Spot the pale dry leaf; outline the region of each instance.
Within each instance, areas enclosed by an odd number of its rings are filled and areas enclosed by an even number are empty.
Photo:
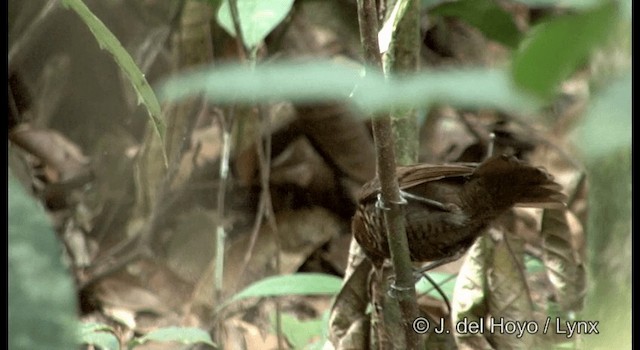
[[[469,322],[478,322],[486,317],[488,313],[487,302],[488,294],[488,288],[486,278],[486,266],[484,262],[490,260],[492,253],[492,244],[490,238],[482,235],[470,248],[458,275],[454,289],[453,298],[451,302],[452,312],[451,318],[454,326],[464,321]],[[464,349],[493,349],[483,334],[462,334],[454,327],[454,337],[459,348]]]
[[[548,277],[554,288],[555,299],[564,311],[577,311],[582,309],[587,290],[586,279],[586,268],[582,254],[584,242],[583,230],[577,218],[569,211],[549,210],[544,213],[542,224],[543,246],[543,259]]]
[[[337,350],[355,350],[368,349],[369,337],[370,331],[369,333],[370,323],[368,317],[363,317],[356,320],[351,324],[346,333],[340,340],[338,345],[334,348]]]
[[[128,281],[116,277],[112,277],[100,281],[96,290],[95,295],[105,307],[124,309],[130,310],[131,312],[146,311],[152,311],[161,314],[171,312],[170,308],[152,291],[138,286],[133,285]]]
[[[488,287],[488,304],[492,322],[497,325],[521,325],[532,321],[532,303],[526,279],[523,271],[524,241],[516,236],[507,234],[503,228],[490,228],[492,237],[499,236],[494,241],[492,258],[489,264],[487,277]],[[526,332],[511,333],[506,331],[498,331],[487,334],[498,349],[504,348],[515,349],[530,349],[534,342],[533,335]]]
[[[264,332],[264,330],[251,323],[244,321],[239,317],[235,317],[225,321],[225,327],[227,330],[228,337],[224,349],[276,349],[278,345],[277,339],[275,335],[269,332]]]
[[[37,157],[44,161],[44,163],[53,168],[57,174],[57,178],[51,182],[67,181],[82,175],[88,172],[89,159],[85,156],[79,147],[60,133],[56,131],[48,129],[37,129],[24,124],[12,129],[9,135],[10,140]]]
[[[340,291],[336,297],[330,313],[329,328],[329,339],[337,349],[342,349],[357,348],[364,349],[368,343],[368,337],[363,336],[368,333],[369,328],[368,321],[369,317],[365,313],[369,303],[368,286],[369,275],[372,265],[368,259],[363,259],[358,265],[354,266],[352,272],[345,281]],[[366,328],[362,328],[365,324],[366,322]]]

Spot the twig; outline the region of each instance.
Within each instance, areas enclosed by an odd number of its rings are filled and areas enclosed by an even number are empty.
[[[265,110],[264,105],[258,104],[258,115],[261,126],[260,130],[265,131],[265,135],[264,146],[262,140],[262,133],[258,133],[257,150],[259,161],[261,192],[260,207],[258,211],[261,217],[266,216],[267,222],[275,238],[277,251],[276,258],[276,270],[278,274],[281,270],[280,255],[281,250],[279,236],[272,205],[269,184],[271,152],[271,144],[270,119]],[[257,48],[250,49],[246,47],[242,30],[237,4],[237,0],[229,0],[230,12],[231,12],[237,43],[243,48],[244,58],[249,60],[250,67],[255,67],[257,60]],[[275,303],[276,313],[276,322],[277,344],[279,350],[284,348],[284,343],[282,334],[280,304],[276,299]],[[260,229],[261,219],[257,219],[252,236],[251,248],[252,250],[258,235],[256,228]],[[245,268],[248,261],[245,257]]]
[[[218,188],[217,199],[217,214],[216,237],[215,258],[214,285],[215,291],[214,302],[218,303],[222,301],[222,297],[224,274],[224,253],[226,238],[226,231],[224,227],[225,207],[225,200],[229,169],[231,143],[230,138],[231,123],[229,121],[233,120],[235,113],[235,105],[230,107],[227,115],[220,115],[220,121],[222,132],[223,145],[222,146],[222,154],[219,171],[220,180]]]
[[[236,42],[239,49],[239,54],[241,61],[245,61],[251,56],[250,51],[245,45],[244,35],[242,31],[238,8],[237,4],[237,0],[229,0],[229,6],[235,33]]]
[[[376,159],[378,180],[380,180],[383,205],[389,207],[384,212],[385,229],[388,236],[389,248],[396,278],[395,288],[403,319],[405,344],[407,349],[417,349],[419,345],[419,337],[410,326],[418,314],[415,289],[405,228],[403,203],[395,173],[396,163],[393,137],[390,116],[379,116],[373,120],[373,130],[377,153]],[[374,0],[358,0],[358,15],[361,39],[366,61],[372,67],[382,71],[382,65],[378,43],[378,23],[376,6]],[[385,317],[385,322],[391,321]]]
[[[12,46],[11,46],[8,55],[9,68],[13,68],[18,60],[19,63],[21,57],[20,56],[25,54],[26,50],[33,40],[41,32],[45,29],[44,20],[55,10],[59,9],[59,0],[49,0],[44,6],[28,27],[22,31],[20,38],[16,39]]]
[[[448,314],[451,315],[452,313],[450,302],[448,298],[438,283],[429,276],[427,272],[422,272],[421,275],[426,279],[427,279],[432,286],[433,288],[427,291],[425,294],[429,293],[431,290],[435,289],[442,298],[445,303],[447,307]],[[441,283],[443,284],[457,277],[455,275],[448,277],[448,279]]]

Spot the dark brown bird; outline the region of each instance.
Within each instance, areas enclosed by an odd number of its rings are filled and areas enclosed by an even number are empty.
[[[564,196],[559,192],[561,188],[544,169],[529,165],[512,156],[500,155],[489,158],[481,163],[465,163],[438,165],[420,164],[397,168],[397,178],[404,198],[407,202],[405,209],[406,230],[411,258],[414,262],[436,261],[450,259],[467,250],[488,224],[513,206],[555,208],[564,208]],[[352,228],[355,238],[375,265],[380,268],[384,259],[390,257],[387,240],[383,227],[383,214],[377,203],[380,186],[377,178],[362,186],[358,208],[352,222]]]

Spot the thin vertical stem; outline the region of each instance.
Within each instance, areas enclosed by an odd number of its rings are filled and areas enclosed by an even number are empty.
[[[257,106],[260,125],[260,130],[264,131],[264,143],[262,137],[262,133],[258,133],[258,139],[256,143],[259,165],[261,189],[261,198],[258,211],[259,215],[264,215],[276,241],[277,254],[275,259],[277,273],[281,272],[280,243],[277,225],[272,205],[270,190],[269,186],[271,151],[271,135],[270,118],[267,113],[264,105],[258,104]],[[245,45],[237,3],[237,0],[228,0],[232,17],[237,42],[242,48],[243,59],[247,60],[251,69],[255,68],[257,61],[257,47],[249,48]],[[278,349],[284,349],[284,340],[282,334],[280,305],[278,301],[275,301],[276,311],[276,328]],[[262,218],[258,218],[259,223]]]
[[[412,322],[418,315],[414,282],[405,228],[403,203],[395,173],[396,165],[394,143],[390,117],[386,115],[376,117],[373,121],[373,130],[377,153],[376,159],[377,173],[381,186],[381,197],[383,206],[388,208],[384,213],[385,230],[387,234],[396,281],[392,286],[401,309],[405,332],[404,337],[406,348],[411,349],[417,349],[419,345],[419,337],[411,327]],[[382,64],[378,42],[378,16],[374,0],[358,0],[358,14],[361,38],[365,59],[368,65],[382,71]],[[393,322],[391,318],[385,317],[384,322]]]

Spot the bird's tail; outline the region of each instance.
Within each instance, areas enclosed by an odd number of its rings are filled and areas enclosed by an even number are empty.
[[[490,158],[480,164],[473,173],[466,187],[467,196],[476,203],[478,208],[486,207],[498,211],[506,210],[513,206],[546,208],[553,209],[565,208],[566,196],[560,192],[563,187],[554,181],[553,177],[542,168],[532,166],[512,156],[499,155]]]

